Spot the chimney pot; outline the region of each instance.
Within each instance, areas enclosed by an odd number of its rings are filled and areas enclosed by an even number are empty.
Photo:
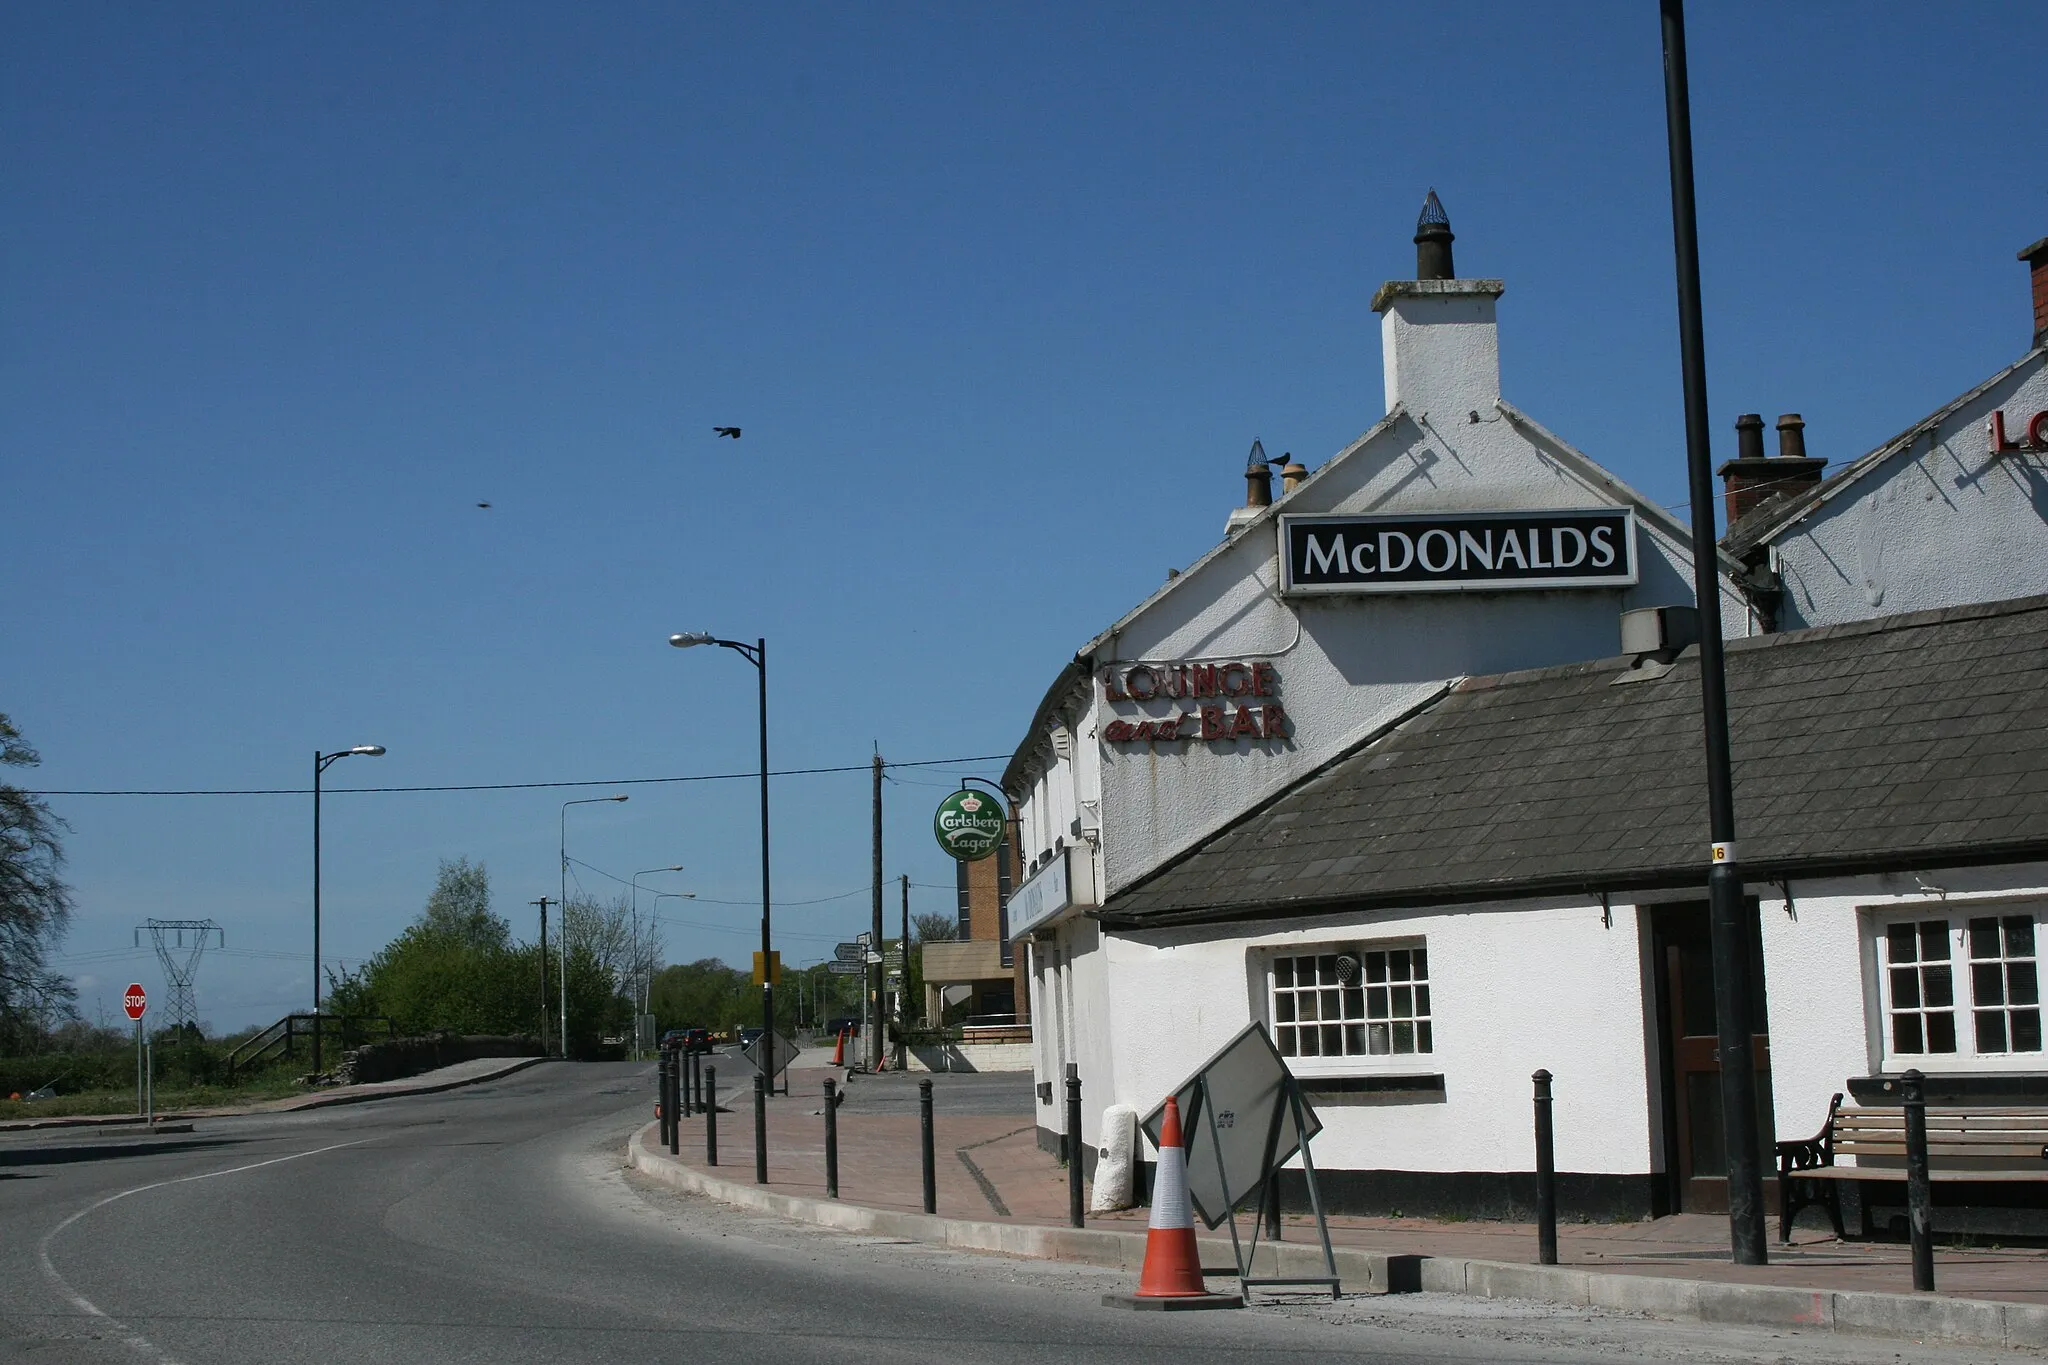
[[[1737,457],[1724,463],[1717,472],[1723,480],[1726,518],[1731,527],[1749,513],[1780,496],[1799,492],[1820,482],[1826,460],[1806,457],[1803,433],[1804,422],[1798,413],[1782,414],[1777,423],[1780,447],[1777,458],[1765,458],[1763,444],[1763,418],[1754,413],[1741,415],[1735,423],[1739,440]]]
[[[1247,485],[1247,494],[1244,506],[1248,508],[1263,508],[1271,505],[1272,497],[1270,461],[1263,450],[1262,442],[1255,438],[1249,454],[1245,474]]]
[[[1456,278],[1452,245],[1454,238],[1445,212],[1435,190],[1430,188],[1418,220],[1414,241],[1417,249],[1417,280],[1450,280]]]
[[[2018,259],[2030,265],[2033,318],[2033,345],[2037,347],[2048,346],[2048,236],[2019,251]]]
[[[1779,439],[1779,459],[1805,459],[1806,455],[1803,430],[1805,424],[1800,414],[1796,413],[1781,414],[1776,423]]]
[[[1310,475],[1308,469],[1289,453],[1283,456],[1285,462],[1280,470],[1283,495],[1290,494]]]
[[[1738,437],[1737,459],[1763,459],[1765,455],[1763,443],[1763,421],[1760,414],[1748,413],[1738,417],[1735,424]]]

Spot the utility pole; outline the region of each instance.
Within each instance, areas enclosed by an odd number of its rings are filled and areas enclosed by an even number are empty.
[[[544,896],[530,903],[539,907],[540,1011],[540,1039],[543,1057],[549,1055],[548,985],[547,961],[548,957],[548,906],[554,902]]]
[[[1748,915],[1737,853],[1725,671],[1722,648],[1720,580],[1712,478],[1687,65],[1682,0],[1661,0],[1664,67],[1696,603],[1699,620],[1699,664],[1711,842],[1706,859],[1732,1258],[1736,1264],[1762,1265],[1767,1259],[1752,1031],[1753,986],[1750,979]]]
[[[903,1040],[903,1030],[907,1029],[909,1017],[910,974],[908,969],[910,945],[909,878],[905,873],[901,878],[901,913],[900,934],[901,970],[897,1013],[899,1025],[898,1069],[907,1068],[907,1040]]]
[[[872,952],[879,957],[883,954],[883,791],[884,761],[877,749],[872,762]],[[868,986],[869,1006],[866,1012],[873,1022],[866,1051],[870,1070],[879,1068],[883,1057],[881,1036],[883,1028],[882,996],[885,964],[878,962],[864,973],[864,984]]]

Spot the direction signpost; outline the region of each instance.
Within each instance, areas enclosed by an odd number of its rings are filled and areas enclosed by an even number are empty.
[[[138,1113],[148,1118],[153,1107],[147,1094],[148,1068],[146,1063],[144,1031],[142,1021],[147,1009],[147,995],[141,983],[130,983],[125,989],[123,1001],[124,1009],[130,1019],[135,1022],[137,1054],[137,1091]]]
[[[866,965],[858,960],[839,959],[825,964],[827,972],[833,975],[856,976],[863,974]]]
[[[858,942],[841,942],[836,945],[834,955],[836,961],[842,963],[858,963],[863,959],[864,945]]]

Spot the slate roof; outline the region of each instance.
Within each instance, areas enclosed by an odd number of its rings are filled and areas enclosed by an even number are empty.
[[[1465,680],[1420,714],[1340,759],[1112,899],[1098,915],[1114,928],[1281,917],[1313,912],[1468,902],[1518,896],[1704,886],[1708,835],[1696,649],[1686,651],[1663,677],[1618,683],[1631,661],[1615,659]],[[1738,844],[1746,879],[1767,880],[2048,858],[2048,596],[1905,615],[1729,642],[1726,656],[1734,750]]]

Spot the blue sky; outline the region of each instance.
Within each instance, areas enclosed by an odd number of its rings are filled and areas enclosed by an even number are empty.
[[[1412,223],[1432,185],[1451,213],[1461,274],[1500,277],[1504,393],[1660,503],[1685,500],[1657,6],[1631,5],[803,5],[15,6],[0,14],[0,571],[9,589],[0,703],[44,754],[37,789],[304,788],[314,748],[383,743],[390,755],[335,766],[326,807],[326,954],[359,962],[418,913],[441,857],[481,858],[522,933],[535,897],[555,894],[560,802],[611,789],[346,795],[346,787],[566,781],[751,771],[754,672],[734,655],[665,647],[679,629],[770,639],[773,764],[780,769],[1006,754],[1070,651],[1219,538],[1251,437],[1317,465],[1382,414],[1375,286],[1413,273]],[[1695,6],[1690,30],[1713,431],[1725,457],[1737,412],[1803,412],[1813,454],[1850,459],[2024,352],[2029,322],[2019,247],[2048,232],[2029,7]],[[128,947],[143,918],[216,918],[231,949],[201,970],[201,1013],[218,1028],[273,1018],[310,997],[310,803],[307,797],[60,797],[80,913],[67,945],[89,1018],[158,968]],[[746,781],[633,786],[631,803],[570,810],[570,854],[617,875],[675,862],[668,955],[742,957],[756,936],[755,790]],[[867,921],[868,779],[863,772],[776,781],[777,934],[792,962],[821,957]],[[950,910],[952,868],[927,831],[950,771],[999,772],[1001,762],[898,773],[888,789],[887,872],[912,876],[916,910]]]

